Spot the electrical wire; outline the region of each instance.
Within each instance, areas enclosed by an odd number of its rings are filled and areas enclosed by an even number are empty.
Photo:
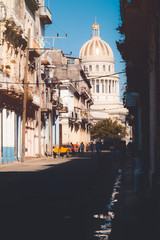
[[[92,78],[94,77],[88,78],[86,79],[88,80],[97,79],[98,78],[107,77],[119,74],[126,73],[124,72],[119,72],[117,73],[116,73],[108,75],[99,76]],[[31,85],[38,84],[36,83],[22,83],[10,82],[6,82],[2,81],[2,83],[0,80],[0,83],[13,84],[20,84],[25,85],[23,84]],[[58,79],[58,81],[61,81],[68,80],[72,83],[77,82],[81,82],[86,81],[82,79],[78,80],[63,79]],[[40,86],[42,84],[42,85],[46,83],[44,82],[45,83],[39,83]]]
[[[124,109],[123,105],[122,107],[113,108],[103,109],[87,109],[87,111],[98,112],[102,112],[110,110],[123,109]]]

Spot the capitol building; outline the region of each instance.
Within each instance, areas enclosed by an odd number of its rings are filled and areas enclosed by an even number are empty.
[[[120,123],[125,124],[125,118],[127,114],[127,109],[124,108],[122,102],[120,102],[119,87],[119,75],[115,73],[115,63],[112,49],[106,42],[101,39],[100,34],[100,27],[96,22],[92,27],[92,35],[91,39],[84,44],[81,49],[79,55],[80,61],[81,59],[82,68],[88,72],[88,79],[90,79],[91,87],[92,85],[91,91],[94,103],[91,107],[90,112],[95,123],[100,120],[107,119],[105,118],[110,118],[114,120],[117,119]]]

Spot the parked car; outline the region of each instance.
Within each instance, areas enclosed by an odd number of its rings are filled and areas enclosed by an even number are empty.
[[[73,150],[74,150],[72,146],[68,144],[64,144],[60,147],[57,147],[53,149],[54,158],[55,157],[58,155],[64,157],[66,154],[66,157],[70,157],[68,156],[73,154]]]
[[[69,144],[63,144],[62,147],[67,148],[68,148],[68,152],[70,156],[71,154],[72,156],[74,148]]]
[[[64,157],[63,156],[67,155],[65,156],[68,157],[69,155],[68,148],[64,147],[60,146],[62,147],[55,147],[53,150],[54,159],[57,155]]]

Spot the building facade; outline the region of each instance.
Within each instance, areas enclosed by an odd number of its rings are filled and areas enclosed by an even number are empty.
[[[159,97],[160,95],[159,90],[160,78],[159,80],[160,72],[159,68],[160,58],[159,42],[160,40],[160,2],[157,0],[150,1],[152,0],[145,1],[141,0],[134,1],[120,0],[122,24],[119,27],[120,33],[124,35],[124,40],[120,40],[117,46],[123,58],[126,62],[127,88],[128,94],[127,92],[126,105],[129,110],[129,121],[133,126],[134,142],[135,150],[141,150],[145,163],[145,170],[149,180],[149,185],[150,189],[157,189],[160,176],[160,133],[159,135],[160,130],[159,123],[160,119],[159,108]],[[128,104],[132,101],[134,100],[134,104]]]
[[[92,85],[91,91],[93,98],[94,103],[91,107],[90,112],[92,116],[95,123],[98,121],[108,118],[114,119],[118,119],[119,123],[125,125],[125,119],[128,111],[124,107],[122,102],[120,102],[119,89],[119,75],[115,73],[114,67],[115,63],[113,53],[111,48],[106,42],[101,39],[100,34],[100,27],[96,22],[92,27],[92,38],[83,45],[81,49],[79,55],[80,60],[81,58],[82,67],[85,71],[87,70],[90,81],[91,87]],[[129,138],[127,137],[127,143]]]
[[[22,122],[25,121],[25,157],[33,157],[45,154],[46,148],[44,139],[46,138],[45,134],[46,118],[43,118],[43,111],[41,111],[44,103],[42,92],[45,84],[42,79],[41,74],[41,59],[42,49],[44,46],[44,32],[45,24],[51,24],[51,14],[45,5],[44,0],[15,0],[11,1],[1,1],[0,4],[0,111],[0,163],[6,163],[21,159],[22,149]],[[25,68],[27,64],[27,91],[26,98],[27,102],[26,107],[26,119],[22,119],[23,111],[24,83]],[[27,63],[26,61],[27,50],[29,51],[29,58]],[[52,106],[48,106],[48,109],[52,110]],[[29,49],[27,49],[27,43],[29,44]],[[48,98],[48,103],[51,101]]]
[[[58,81],[58,88],[59,100],[58,106],[59,104],[59,113],[60,113],[57,117],[57,121],[59,124],[59,133],[56,134],[59,135],[59,143],[56,142],[56,145],[67,144],[71,143],[75,144],[79,144],[83,141],[86,145],[90,140],[90,134],[89,129],[92,124],[92,120],[89,111],[90,107],[93,103],[92,97],[90,92],[91,86],[89,81],[86,75],[81,67],[81,64],[78,58],[66,57],[61,50],[53,50],[53,63],[55,66],[54,72],[54,76]],[[57,104],[55,102],[55,107]]]

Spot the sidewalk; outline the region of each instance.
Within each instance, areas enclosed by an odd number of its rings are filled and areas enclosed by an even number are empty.
[[[40,158],[26,158],[24,162],[17,161],[9,163],[3,164],[0,165],[0,172],[6,172],[17,171],[15,172],[24,171],[33,171],[44,170],[52,166],[55,166],[66,163],[70,161],[70,156],[69,158],[55,157],[57,158],[49,157],[42,157]]]
[[[134,190],[134,166],[133,157],[127,156],[126,162],[125,166],[123,170],[123,175],[120,193],[118,203],[115,212],[115,216],[112,227],[112,231],[110,236],[110,240],[152,240],[159,239],[160,235],[160,191],[157,191],[156,198],[151,195],[151,194],[147,192],[143,195],[139,196],[138,197]]]

